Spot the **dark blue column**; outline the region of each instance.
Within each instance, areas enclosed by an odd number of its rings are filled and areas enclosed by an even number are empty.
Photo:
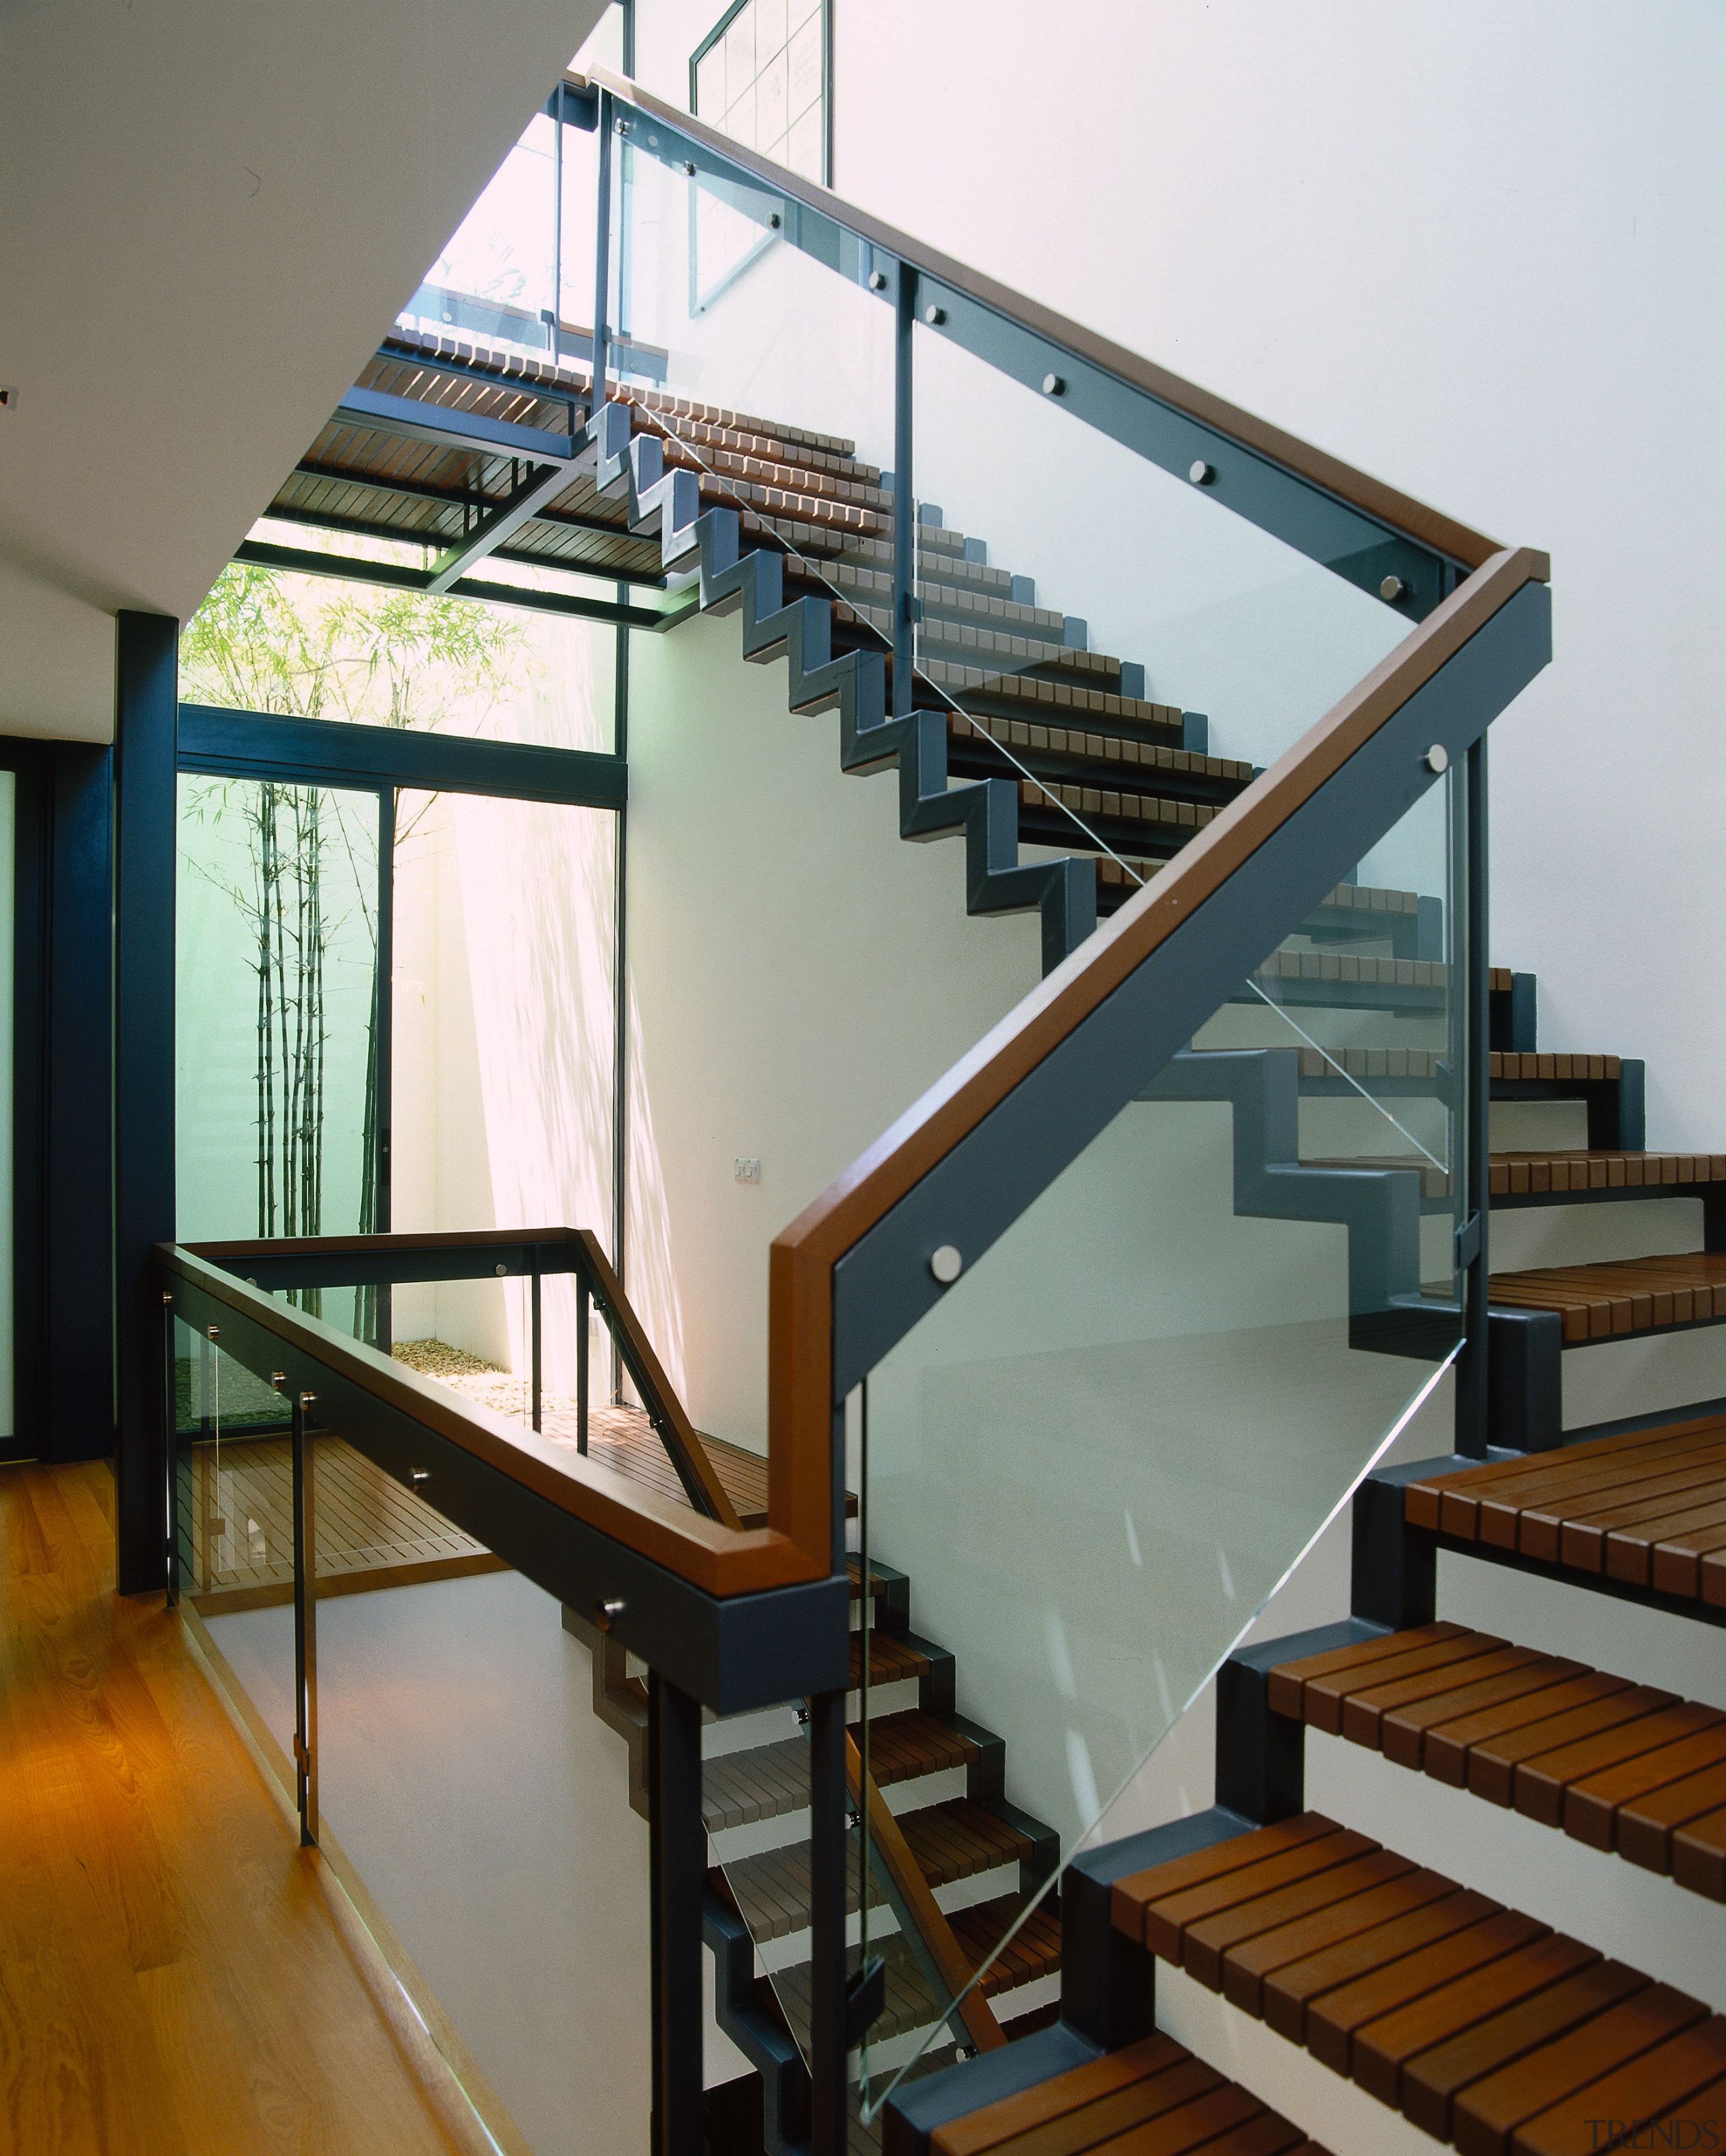
[[[117,619],[115,803],[114,1198],[116,1383],[117,1566],[120,1592],[140,1594],[166,1584],[165,1471],[162,1425],[160,1301],[148,1279],[151,1250],[175,1232],[174,948],[177,622],[163,616],[122,611]]]

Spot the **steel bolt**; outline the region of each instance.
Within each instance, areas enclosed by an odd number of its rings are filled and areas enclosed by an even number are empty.
[[[1394,603],[1409,595],[1410,588],[1404,579],[1394,574],[1389,574],[1383,579],[1379,588],[1380,598],[1388,603]]]
[[[1053,397],[1060,397],[1065,394],[1067,386],[1065,377],[1052,372],[1045,376],[1042,384],[1043,393]]]
[[[937,304],[931,304],[924,310],[924,320],[930,326],[941,326],[948,320],[946,310]]]
[[[1447,768],[1449,762],[1448,752],[1442,744],[1433,744],[1425,753],[1422,761],[1427,769],[1436,774],[1442,774]]]
[[[886,273],[879,270],[871,271],[869,280],[870,289],[877,291],[885,290],[889,281]]]
[[[498,1263],[495,1267],[496,1276],[500,1278],[506,1276],[507,1267],[502,1263]]]
[[[943,1245],[933,1252],[929,1260],[929,1270],[937,1281],[944,1286],[952,1284],[960,1275],[963,1261],[960,1251],[953,1245]]]
[[[1190,465],[1189,476],[1191,483],[1196,485],[1208,485],[1214,482],[1215,476],[1215,467],[1203,459],[1197,459]]]

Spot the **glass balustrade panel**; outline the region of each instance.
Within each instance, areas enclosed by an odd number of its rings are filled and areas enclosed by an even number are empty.
[[[234,1353],[223,1340],[234,1328],[188,1326],[177,1317],[172,1322],[175,1419],[173,1518],[178,1588],[182,1605],[195,1613],[223,1661],[222,1674],[262,1752],[286,1791],[293,1791],[295,1726],[295,1536],[291,1411],[267,1354]]]
[[[725,501],[766,526],[803,563],[795,574],[833,589],[890,643],[893,520],[893,313],[870,284],[877,266],[867,246],[772,189],[686,166],[686,145],[637,116],[614,160],[612,317],[619,341],[611,362],[615,387],[643,407],[645,423],[676,436],[675,459],[703,473],[703,503]]]
[[[558,1603],[436,1512],[434,1478],[419,1498],[332,1434],[319,1440],[316,1466],[321,1517],[363,1521],[369,1553],[321,1541],[317,1640],[321,1845],[362,1886],[374,1928],[408,1959],[441,2013],[431,2026],[499,2143],[548,2156],[590,2156],[648,2145],[650,2100],[649,1825],[632,1804],[645,1770],[645,1734],[608,1700],[589,1637],[568,1629]]]
[[[1101,911],[1111,913],[1364,677],[1416,624],[1409,599],[1379,597],[1383,576],[1408,563],[1386,534],[1378,552],[1359,531],[1333,547],[1342,574],[1231,511],[1230,453],[1215,447],[1193,465],[1200,480],[1174,475],[1078,418],[1057,372],[1039,390],[975,357],[920,306],[913,346],[919,666],[932,701],[951,700],[971,722],[953,731],[952,763],[964,776],[1004,775],[1020,786],[1022,840],[1097,859]]]
[[[866,1568],[909,1579],[897,1624],[956,1656],[956,1707],[973,1744],[1004,1739],[1003,1795],[1031,1845],[1053,1830],[1061,1861],[1148,1821],[1150,1756],[1454,1356],[1461,1326],[1455,1252],[1465,1178],[1457,1087],[1467,1044],[1461,991],[1466,829],[1456,772],[1430,787],[1361,865],[1348,889],[1405,892],[1425,906],[1436,952],[1412,978],[1374,977],[1369,998],[1336,970],[1277,974],[1278,943],[1179,1047],[1112,1074],[1118,1104],[1036,1199],[985,1249],[941,1250],[931,1271],[957,1273],[922,1319],[870,1369],[863,1387]],[[896,1808],[975,1980],[1004,2029],[1045,2005],[1058,1985],[1059,1924],[1025,1851],[985,1881],[945,1874],[938,1833],[921,1830],[913,1794]],[[863,2049],[861,2099],[871,2113],[908,2060],[922,2071],[949,2032],[931,2015],[914,2044],[890,2027]],[[1310,892],[1292,947],[1330,958],[1340,905],[1332,886]],[[1341,1085],[1354,1052],[1405,1055],[1408,1082]],[[1263,991],[1294,978],[1304,991],[1287,1009]]]

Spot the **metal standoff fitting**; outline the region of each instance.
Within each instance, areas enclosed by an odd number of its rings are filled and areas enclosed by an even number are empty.
[[[497,1277],[506,1277],[507,1268],[504,1264],[499,1263],[495,1267],[495,1273]]]
[[[768,219],[768,227],[776,230],[782,226],[782,217],[779,212],[770,212]]]
[[[418,1468],[411,1471],[409,1479],[412,1485],[417,1489],[429,1480],[429,1471],[422,1468]]]
[[[1436,774],[1442,774],[1447,768],[1450,759],[1446,750],[1442,744],[1433,744],[1425,753],[1422,761],[1426,768]]]
[[[877,291],[884,290],[886,287],[889,280],[886,272],[879,270],[871,271],[869,280],[870,289]]]
[[[1409,595],[1410,588],[1403,578],[1395,574],[1388,574],[1382,580],[1379,588],[1380,598],[1388,603],[1395,603]]]
[[[694,177],[698,170],[696,164],[692,161],[684,161],[682,168],[686,176]]]
[[[308,1410],[315,1405],[317,1396],[312,1391],[301,1392],[300,1398],[300,1404],[303,1411]]]
[[[622,1598],[609,1598],[599,1600],[595,1608],[595,1625],[602,1633],[609,1633],[624,1613],[626,1604]]]
[[[945,308],[932,303],[925,308],[923,318],[926,323],[932,327],[944,325],[948,318]]]
[[[1067,386],[1065,377],[1056,373],[1050,372],[1044,377],[1042,384],[1043,393],[1053,397],[1060,397],[1065,394]]]
[[[272,1389],[280,1391],[287,1383],[287,1373],[281,1371],[272,1371],[270,1379]]]
[[[929,1270],[937,1281],[944,1286],[951,1284],[958,1279],[963,1269],[963,1257],[958,1248],[951,1245],[944,1245],[937,1248],[929,1260]]]
[[[1197,459],[1190,465],[1189,476],[1191,483],[1196,485],[1208,485],[1214,482],[1215,476],[1215,467],[1203,459]]]
[[[626,136],[630,131],[629,123],[625,118],[619,117],[614,123],[616,134],[620,136]]]

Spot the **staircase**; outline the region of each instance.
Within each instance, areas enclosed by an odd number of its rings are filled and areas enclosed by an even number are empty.
[[[788,659],[792,711],[842,711],[841,768],[866,773],[897,765],[903,837],[965,837],[967,908],[973,913],[1040,910],[1046,973],[1252,781],[1251,764],[1207,754],[1205,716],[1147,700],[1144,666],[1089,649],[1086,622],[1036,607],[1033,580],[990,565],[985,542],[947,528],[931,505],[917,510],[918,654],[915,682],[896,700],[891,631],[894,500],[889,477],[855,458],[854,442],[614,383],[571,468],[571,482],[491,549],[499,558],[658,581],[701,562],[701,610],[742,613],[744,656]],[[413,419],[340,412],[323,430],[272,501],[270,515],[338,531],[402,536],[459,549],[480,512],[507,501],[520,477],[511,457],[408,441]],[[477,420],[546,431],[562,426],[568,393],[592,398],[589,373],[403,322],[360,376],[357,391]],[[713,511],[722,520],[700,550],[690,535]],[[1021,844],[1063,858],[1020,862]]]
[[[869,1766],[968,1971],[989,1964],[981,1988],[1009,2041],[1052,2019],[1061,1952],[1057,1897],[1047,1894],[1025,1921],[1004,1957],[995,1952],[1059,1861],[1056,1835],[1006,1801],[1004,1742],[955,1712],[955,1657],[910,1630],[910,1579],[883,1565],[870,1569],[871,1624],[864,1630],[861,1564],[853,1558],[852,1738],[860,1747],[863,1652],[869,1652]],[[806,2056],[809,2036],[809,1764],[801,1712],[789,1707],[707,1724],[702,1793],[711,1861],[703,1931],[716,1962],[717,2023],[763,2077],[765,2146],[784,2152],[808,2138]],[[869,1957],[884,1963],[882,2005],[869,2030],[873,2071],[888,2071],[919,2051],[932,2030],[958,2015],[921,1937],[905,1928],[887,1883],[876,1871],[869,1882]],[[647,1693],[621,1650],[578,1611],[565,1608],[564,1627],[585,1642],[593,1658],[594,1712],[625,1738],[631,1807],[646,1817]],[[860,1965],[860,1897],[855,1841],[851,1844],[847,1895],[853,1970]],[[952,2031],[932,2043],[917,2071],[928,2073],[953,2061]],[[879,2129],[866,2128],[853,2107],[851,2143],[860,2153],[879,2148]]]
[[[1616,1671],[1436,1615],[1440,1551],[1693,1623],[1726,1623],[1726,1402],[1576,1432],[1562,1429],[1561,1358],[1615,1339],[1711,1323],[1726,1316],[1723,1157],[1646,1150],[1641,1063],[1537,1050],[1530,978],[1494,975],[1492,1098],[1581,1123],[1570,1142],[1493,1151],[1489,1177],[1493,1211],[1697,1199],[1703,1247],[1662,1256],[1510,1270],[1491,1276],[1494,1452],[1485,1462],[1453,1456],[1378,1470],[1354,1495],[1351,1615],[1318,1630],[1238,1650],[1217,1678],[1216,1804],[1209,1810],[1083,1855],[1063,1873],[1063,2019],[1017,2047],[900,2088],[886,2112],[890,2155],[1203,2150],[1212,2156],[1312,2145],[1275,2112],[1160,2103],[1158,2085],[1199,2063],[1155,2031],[1157,1965],[1175,1968],[1463,2156],[1580,2156],[1583,2150],[1726,2146],[1726,1984],[1703,1999],[1612,1956],[1613,1939],[1569,1934],[1306,1804],[1308,1730],[1453,1791],[1482,1835],[1508,1810],[1575,1843],[1574,1865],[1621,1864],[1666,1876],[1683,1894],[1726,1903],[1726,1711],[1642,1680],[1632,1659]],[[1400,1069],[1302,1050],[1290,1058],[1302,1097],[1345,1092],[1349,1075],[1390,1094],[1429,1092],[1446,1082],[1438,1060],[1411,1050]],[[1154,1088],[1190,1096],[1182,1064],[1236,1097],[1236,1209],[1242,1209],[1243,1088],[1221,1073],[1232,1057],[1181,1057]],[[1430,1178],[1390,1175],[1429,1207],[1448,1197]]]

